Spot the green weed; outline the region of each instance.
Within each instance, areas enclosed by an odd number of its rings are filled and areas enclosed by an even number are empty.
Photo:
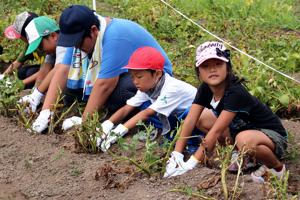
[[[88,116],[86,120],[82,123],[82,125],[73,131],[71,133],[75,140],[76,146],[83,150],[84,152],[91,153],[95,153],[99,152],[99,148],[97,146],[97,137],[100,137],[103,133],[100,125],[101,117],[103,113],[99,113],[95,112],[92,116]]]
[[[129,156],[123,155],[119,155],[109,150],[108,153],[112,155],[116,160],[125,161],[130,163],[136,166],[138,170],[143,172],[149,176],[159,173],[164,173],[165,167],[166,167],[166,163],[169,158],[170,154],[173,150],[176,142],[179,136],[181,125],[177,127],[177,128],[172,134],[176,133],[176,134],[172,142],[169,142],[168,145],[164,144],[164,148],[160,148],[160,147],[157,141],[150,141],[150,135],[154,128],[152,125],[146,125],[140,122],[138,125],[143,127],[146,133],[147,137],[145,142],[145,146],[142,152],[138,155],[136,151],[139,135],[139,133],[132,137],[131,142],[128,142],[124,139],[120,138],[118,141],[119,146],[121,147],[122,151],[129,151]]]
[[[0,114],[9,117],[16,115],[17,111],[17,102],[20,98],[19,94],[21,90],[22,90],[24,86],[22,82],[16,77],[15,73],[14,76],[7,76],[3,78],[5,79],[0,80]]]
[[[237,47],[281,71],[290,75],[300,72],[300,42],[298,33],[300,28],[299,21],[299,13],[297,9],[298,3],[294,0],[285,0],[281,1],[271,0],[249,0],[245,1],[235,0],[222,0],[218,1],[212,0],[201,0],[197,1],[193,0],[172,0],[168,2],[192,19],[209,30]],[[201,43],[210,40],[216,40],[213,37],[203,32],[197,27],[176,14],[170,9],[164,6],[159,0],[155,1],[149,0],[104,0],[113,6],[118,12],[117,16],[131,19],[139,23],[152,33],[166,51],[173,64],[173,71],[176,77],[197,86],[200,85],[194,71],[195,62],[194,60],[196,47]],[[237,52],[232,51],[232,62],[236,73],[240,76],[246,78],[248,87],[251,93],[257,97],[274,111],[285,116],[297,115],[299,111],[300,99],[299,101],[300,92],[298,84],[258,64]]]
[[[48,134],[54,133],[55,130],[58,126],[65,118],[74,108],[77,103],[76,101],[66,110],[60,108],[63,108],[63,102],[62,102],[64,97],[61,90],[59,90],[58,96],[55,102],[52,106],[51,108],[51,112],[53,112],[53,114],[50,118],[48,130]]]
[[[71,176],[78,177],[83,173],[83,171],[74,166],[73,166],[69,173],[70,173]]]
[[[184,187],[175,188],[168,191],[171,192],[179,192],[184,194],[190,197],[195,197],[200,199],[209,200],[215,200],[215,198],[211,197],[207,197],[202,190],[200,190],[194,191],[190,186],[186,186]]]
[[[65,152],[64,153],[64,149],[60,149],[57,155],[55,155],[53,159],[52,160],[52,161],[56,161],[62,158]]]

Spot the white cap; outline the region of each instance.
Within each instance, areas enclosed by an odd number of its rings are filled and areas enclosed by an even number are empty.
[[[217,49],[218,49],[225,52],[226,48],[222,43],[213,41],[209,41],[202,44],[197,48],[196,53],[196,67],[198,67],[205,61],[213,58],[221,60],[225,62],[229,62],[228,58],[224,57],[224,55],[217,53]]]

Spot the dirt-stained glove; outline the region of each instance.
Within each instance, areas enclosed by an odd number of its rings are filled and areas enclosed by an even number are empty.
[[[17,102],[22,104],[27,103],[29,103],[28,107],[25,110],[26,113],[30,113],[30,109],[33,112],[35,112],[37,107],[40,103],[42,98],[44,95],[44,94],[40,92],[36,87],[30,95],[27,95],[21,98],[21,99]]]
[[[183,154],[176,151],[173,151],[171,154],[171,156],[167,162],[166,169],[166,170],[163,177],[166,178],[171,176],[176,170],[184,161],[183,160],[184,156]]]
[[[37,133],[42,133],[48,126],[49,121],[53,114],[54,113],[49,110],[51,109],[44,109],[46,110],[42,110],[39,115],[35,121],[32,126],[32,130]]]
[[[99,147],[100,147],[102,142],[105,140],[109,133],[112,129],[114,125],[110,120],[108,120],[104,121],[101,125],[102,131],[102,133],[103,131],[102,136],[95,138],[97,139],[96,142],[96,146]]]
[[[186,162],[181,163],[181,165],[179,165],[173,173],[173,174],[168,177],[171,177],[178,176],[183,174],[190,170],[191,170],[196,167],[199,162],[196,158],[192,155],[188,161]]]
[[[73,116],[73,117],[68,118],[63,121],[62,128],[64,131],[68,130],[75,126],[81,125],[82,123],[82,118],[77,116]]]
[[[128,128],[123,125],[124,124],[119,124],[117,127],[110,132],[109,133],[106,138],[102,141],[101,145],[101,149],[104,153],[105,152],[110,148],[111,144],[115,143],[119,137],[123,137],[128,131]]]

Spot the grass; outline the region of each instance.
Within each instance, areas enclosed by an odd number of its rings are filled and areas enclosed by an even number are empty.
[[[245,1],[235,0],[222,0],[218,1],[212,0],[172,0],[167,2],[184,13],[189,17],[209,30],[244,51],[283,72],[291,75],[300,72],[300,42],[298,34],[300,30],[299,19],[300,14],[296,11],[298,5],[296,0],[286,0],[282,1],[270,0],[249,0]],[[198,87],[199,83],[196,77],[194,71],[195,50],[198,45],[208,40],[215,40],[213,37],[203,32],[197,27],[181,17],[165,6],[158,0],[154,1],[150,0],[103,0],[115,6],[118,11],[117,16],[131,19],[141,24],[155,36],[166,51],[173,64],[173,71],[177,77]],[[233,65],[235,70],[238,75],[246,78],[249,91],[263,102],[267,104],[275,112],[281,113],[287,111],[285,117],[294,113],[297,117],[300,102],[299,98],[300,92],[298,84],[262,66],[237,52],[233,51],[232,56]]]

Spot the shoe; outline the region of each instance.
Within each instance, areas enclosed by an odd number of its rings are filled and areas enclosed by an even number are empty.
[[[270,169],[270,172],[280,180],[281,179],[282,179],[286,171],[286,168],[284,164],[283,165],[282,170],[279,172],[278,172],[274,169]]]
[[[277,170],[267,168],[265,165],[262,165],[259,169],[251,173],[252,180],[257,183],[263,183],[265,182],[265,178],[271,174],[272,174],[278,178],[278,179],[282,179],[283,175],[284,176],[286,169],[284,164],[280,172],[275,171]]]
[[[267,170],[268,168],[264,165],[263,165],[260,167],[255,171],[251,173],[251,177],[254,182],[259,183],[264,183],[265,180],[264,177],[265,176],[267,175]]]
[[[238,171],[239,168],[238,165],[239,152],[235,150],[232,153],[231,159],[231,163],[228,168],[229,173],[230,172],[234,172],[233,173]],[[250,156],[245,156],[243,163],[242,170],[245,171],[249,170],[249,169],[254,167],[257,165],[253,162],[252,162],[250,158],[248,157]]]

